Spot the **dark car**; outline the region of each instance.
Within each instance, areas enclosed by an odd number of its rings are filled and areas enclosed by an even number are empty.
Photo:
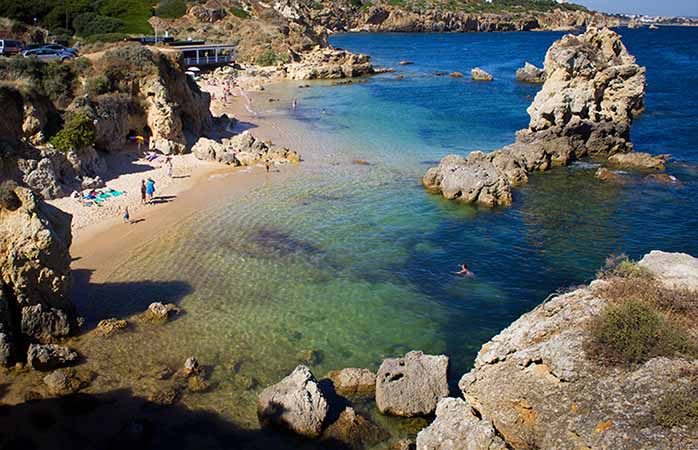
[[[22,51],[23,45],[20,41],[7,39],[0,39],[0,55],[5,56],[10,56],[18,54]]]
[[[39,48],[43,48],[48,49],[59,51],[65,51],[73,54],[76,56],[78,55],[78,51],[76,48],[66,47],[58,44],[52,43],[54,44],[45,44],[40,46]]]

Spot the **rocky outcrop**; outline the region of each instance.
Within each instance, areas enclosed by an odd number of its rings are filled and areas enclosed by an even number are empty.
[[[373,74],[374,72],[373,66],[368,56],[361,54],[357,54],[344,50],[332,48],[322,48],[318,47],[312,51],[302,54],[300,61],[295,63],[287,64],[284,68],[287,78],[295,80],[330,79],[353,78]]]
[[[609,164],[619,168],[626,169],[653,170],[663,170],[666,168],[665,163],[669,156],[667,155],[653,155],[646,153],[634,152],[632,153],[611,155],[608,160]]]
[[[329,410],[329,405],[314,376],[307,367],[300,365],[291,374],[278,383],[265,389],[259,394],[257,404],[259,421],[262,426],[272,425],[283,428],[305,437],[317,437],[321,435],[323,423]]]
[[[642,448],[692,448],[698,444],[698,436],[685,427],[665,427],[659,424],[654,415],[660,402],[688,377],[698,372],[698,361],[677,357],[654,357],[645,362],[631,365],[603,365],[586,350],[590,332],[589,323],[604,310],[609,301],[603,291],[610,281],[599,280],[569,293],[555,296],[521,317],[483,346],[476,359],[474,369],[463,376],[459,383],[467,405],[475,410],[488,430],[491,423],[510,449]],[[698,285],[698,260],[688,255],[652,252],[639,263],[653,276],[670,287],[695,289]],[[444,436],[452,436],[466,429],[462,421],[454,421],[452,425],[439,433]],[[463,443],[473,439],[475,431],[466,431],[468,436],[461,435]]]
[[[197,158],[203,160],[211,160],[235,166],[249,166],[268,161],[275,163],[300,163],[300,155],[296,152],[283,147],[264,142],[254,137],[248,130],[229,139],[225,138],[218,141],[202,137],[191,150]]]
[[[385,440],[389,435],[386,431],[361,414],[356,412],[352,407],[346,406],[335,421],[327,427],[322,436],[322,440],[328,443],[330,448],[336,448],[341,442],[342,448],[346,447],[357,450],[371,448],[377,444]]]
[[[30,367],[36,370],[44,371],[48,371],[69,365],[77,361],[79,355],[74,351],[66,347],[54,344],[30,344],[27,354],[27,362]]]
[[[511,204],[511,188],[526,182],[530,172],[547,170],[556,165],[564,165],[586,156],[608,156],[631,151],[630,128],[633,117],[642,111],[645,88],[645,69],[637,65],[621,41],[620,36],[611,30],[592,28],[580,36],[567,35],[553,44],[547,53],[545,63],[546,81],[528,110],[531,120],[528,128],[518,132],[515,143],[486,155],[479,152],[467,158],[452,156],[446,157],[439,166],[428,170],[422,181],[429,191],[442,193],[444,197],[466,203],[473,203],[489,206]]]
[[[68,297],[71,281],[69,248],[72,240],[70,227],[71,216],[45,203],[25,187],[11,190],[17,200],[18,207],[14,210],[0,207],[0,350],[0,362],[7,364],[23,358],[22,354],[31,343],[47,344],[72,333],[76,328],[76,316],[74,307]]]
[[[340,370],[332,371],[328,374],[328,378],[332,381],[336,392],[340,395],[345,396],[351,396],[368,397],[373,395],[375,391],[376,379],[376,375],[368,369],[360,368],[347,368]]]
[[[381,413],[408,417],[433,413],[440,399],[449,395],[447,376],[449,360],[447,356],[426,355],[419,351],[411,351],[401,358],[390,358],[383,361],[377,373],[376,392],[376,401],[378,409]]]
[[[477,81],[491,81],[493,80],[493,76],[487,72],[480,68],[473,68],[471,71],[471,76],[472,80]]]
[[[516,79],[522,82],[534,84],[543,84],[546,79],[546,75],[545,70],[538,67],[530,63],[526,62],[524,67],[517,69],[516,74]]]
[[[497,434],[491,421],[483,418],[463,400],[459,398],[445,398],[439,401],[436,411],[436,419],[426,428],[420,431],[417,436],[417,450],[456,450],[461,449],[484,450],[506,450],[507,448],[504,442]]]

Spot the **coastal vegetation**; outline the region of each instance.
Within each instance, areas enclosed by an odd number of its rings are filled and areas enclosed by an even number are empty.
[[[84,114],[74,114],[66,121],[64,126],[49,142],[58,149],[66,152],[94,145],[95,141],[95,131],[92,119]]]
[[[695,301],[695,293],[685,289],[668,288],[659,281],[646,269],[624,256],[608,259],[606,268],[598,274],[606,281],[600,291],[608,303],[601,315],[592,321],[590,328],[589,354],[606,364],[632,364],[643,363],[654,357],[663,356],[669,357],[680,356],[691,358],[698,358],[698,344],[696,340],[698,317],[698,305]]]

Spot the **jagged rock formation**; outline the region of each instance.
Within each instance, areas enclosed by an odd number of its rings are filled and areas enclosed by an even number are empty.
[[[295,80],[328,79],[353,78],[373,74],[374,70],[369,57],[362,54],[356,54],[343,50],[331,48],[321,48],[319,47],[314,50],[303,54],[299,62],[288,64],[282,68],[287,78]]]
[[[447,378],[449,360],[447,356],[441,355],[426,355],[419,351],[411,351],[401,358],[389,358],[383,361],[378,371],[376,379],[376,402],[378,409],[381,413],[408,417],[433,413],[440,399],[447,396],[449,392]]]
[[[204,160],[212,160],[235,166],[250,166],[262,162],[269,161],[275,163],[300,163],[300,155],[292,150],[256,139],[248,130],[229,139],[225,138],[219,141],[202,137],[193,148],[192,151],[197,158]]]
[[[278,383],[263,390],[259,395],[257,405],[260,424],[264,426],[273,425],[283,428],[305,437],[316,437],[320,436],[325,419],[329,410],[329,405],[314,376],[307,367],[300,365],[291,374]]]
[[[544,70],[530,63],[526,62],[524,67],[517,69],[516,74],[516,80],[524,82],[534,84],[543,84],[546,78],[546,74]]]
[[[617,154],[611,156],[608,160],[609,164],[621,168],[647,170],[664,170],[666,160],[670,157],[667,155],[655,155],[639,152],[640,153]]]
[[[555,165],[564,165],[587,155],[606,156],[633,151],[630,139],[630,127],[633,117],[642,112],[645,89],[645,68],[638,66],[621,41],[620,36],[611,30],[592,28],[580,36],[567,35],[553,44],[547,52],[545,63],[546,82],[528,109],[531,120],[528,128],[518,132],[515,143],[488,154],[476,152],[465,158],[454,156],[445,157],[439,166],[428,170],[422,181],[428,190],[442,193],[446,198],[468,203],[475,203],[487,206],[506,205],[511,204],[511,188],[527,182],[529,172],[547,170]]]
[[[698,373],[698,360],[661,356],[633,365],[604,365],[588,353],[586,344],[590,335],[589,323],[607,306],[609,301],[602,291],[612,281],[596,280],[589,285],[566,294],[556,296],[521,317],[483,346],[476,359],[474,369],[462,377],[459,384],[468,406],[473,408],[484,423],[476,428],[471,417],[450,421],[437,412],[437,421],[421,440],[431,442],[438,429],[442,436],[458,435],[464,443],[480,435],[480,428],[489,429],[491,423],[510,449],[563,449],[598,448],[628,449],[643,448],[692,448],[698,445],[698,433],[685,426],[664,427],[654,418],[659,403],[693,374]],[[698,259],[684,254],[673,254],[654,251],[638,264],[670,288],[695,289],[698,285]],[[450,448],[431,445],[419,448]]]
[[[29,345],[33,343],[47,344],[71,334],[76,330],[76,316],[74,307],[68,298],[71,281],[69,248],[72,240],[70,227],[71,216],[45,203],[29,190],[24,188],[17,188],[12,191],[17,199],[17,208],[0,207],[0,364],[5,365],[23,359]]]
[[[491,81],[493,80],[493,76],[489,73],[480,68],[473,68],[471,71],[471,78],[476,81]]]
[[[496,433],[491,421],[480,417],[462,398],[449,398],[441,399],[436,410],[436,418],[429,426],[418,433],[416,444],[418,450],[455,450],[464,448],[470,450],[503,450],[507,448],[504,442]]]

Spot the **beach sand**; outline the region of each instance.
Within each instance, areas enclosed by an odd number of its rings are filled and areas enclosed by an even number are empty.
[[[107,278],[115,260],[128,255],[131,250],[145,244],[175,224],[208,207],[213,199],[225,194],[241,195],[268,182],[270,177],[261,165],[250,167],[233,167],[210,161],[200,161],[191,154],[173,156],[174,176],[171,180],[167,175],[165,167],[160,162],[150,163],[142,159],[136,161],[133,152],[114,155],[113,173],[124,172],[107,182],[107,188],[125,191],[126,195],[107,200],[102,207],[84,207],[77,200],[67,197],[49,202],[73,215],[73,241],[70,252],[74,260],[72,270],[88,269],[93,275],[88,282],[98,282]],[[239,120],[238,132],[254,126],[254,136],[283,145],[284,137],[270,120],[257,116],[244,95],[233,96],[225,105],[221,100],[222,86],[201,86],[205,90],[216,90],[216,100],[212,102],[211,109],[215,116],[225,113]],[[156,182],[155,205],[142,205],[140,197],[140,182],[150,176]],[[283,167],[272,175],[275,180],[283,179],[288,167]],[[132,224],[123,223],[123,210],[128,206]],[[74,288],[80,289],[79,280]],[[249,95],[254,101],[254,93]]]

